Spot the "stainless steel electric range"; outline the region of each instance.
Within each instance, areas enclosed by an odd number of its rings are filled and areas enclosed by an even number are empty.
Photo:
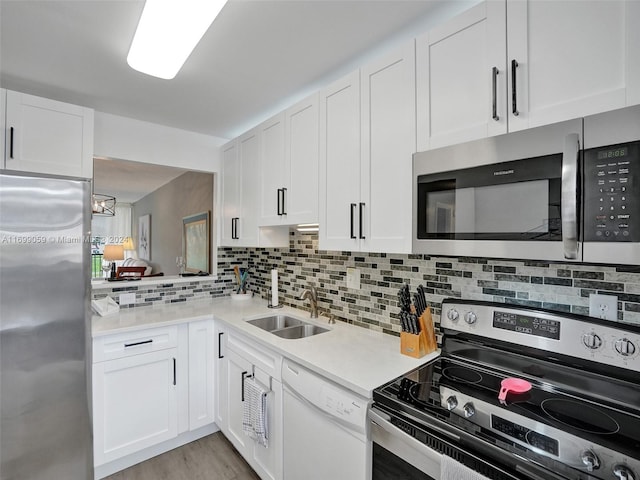
[[[373,480],[401,479],[440,480],[442,459],[445,455],[488,478],[499,480],[507,479],[640,480],[640,328],[629,324],[603,321],[588,317],[496,303],[446,299],[442,305],[441,327],[443,331],[442,353],[439,358],[375,390],[370,416],[373,442]]]

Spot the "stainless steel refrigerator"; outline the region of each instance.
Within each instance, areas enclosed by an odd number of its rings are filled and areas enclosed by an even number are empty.
[[[90,200],[90,184],[88,180],[81,180],[36,176],[0,171],[0,480],[85,480],[93,477],[89,365],[90,355]]]

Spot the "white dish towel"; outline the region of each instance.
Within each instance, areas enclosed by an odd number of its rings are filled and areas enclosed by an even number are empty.
[[[488,478],[462,464],[452,458],[442,454],[441,467],[441,476],[440,480],[488,480]]]
[[[267,397],[269,391],[260,384],[252,377],[246,377],[244,383],[243,425],[243,432],[264,447],[268,447],[268,438]]]

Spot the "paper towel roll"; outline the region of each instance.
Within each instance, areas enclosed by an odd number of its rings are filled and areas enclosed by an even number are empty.
[[[277,269],[272,269],[271,272],[271,306],[278,306],[278,273]]]

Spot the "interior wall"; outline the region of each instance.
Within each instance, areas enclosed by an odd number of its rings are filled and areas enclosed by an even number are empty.
[[[139,244],[138,239],[138,222],[140,217],[147,214],[151,215],[150,227],[151,235],[150,263],[153,267],[153,273],[162,272],[166,275],[177,275],[176,256],[182,256],[182,221],[184,217],[207,211],[211,213],[213,202],[213,174],[198,172],[187,172],[143,198],[133,204],[133,235],[136,248]],[[213,216],[209,219],[213,224]],[[216,238],[212,234],[210,239]]]

